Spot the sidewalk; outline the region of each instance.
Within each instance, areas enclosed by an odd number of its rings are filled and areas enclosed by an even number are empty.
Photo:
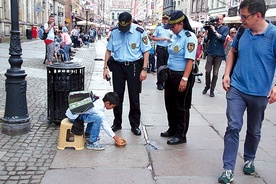
[[[226,104],[225,93],[221,86],[221,80],[218,81],[214,99],[209,97],[209,93],[202,95],[204,87],[204,78],[201,77],[203,84],[195,83],[193,94],[193,104],[191,110],[190,128],[188,132],[186,144],[170,146],[166,144],[167,139],[160,137],[160,132],[167,130],[167,123],[163,92],[156,89],[156,74],[149,74],[143,84],[141,96],[141,109],[142,113],[141,124],[142,136],[136,136],[131,132],[128,117],[129,105],[127,93],[125,95],[122,130],[116,131],[117,135],[128,140],[125,148],[117,148],[112,139],[102,130],[99,142],[105,146],[105,151],[95,151],[84,149],[78,152],[71,148],[60,150],[56,149],[59,126],[47,123],[46,66],[42,64],[44,57],[44,48],[39,41],[22,43],[24,63],[23,67],[28,75],[27,80],[28,85],[27,90],[28,105],[33,131],[25,135],[12,137],[0,133],[0,183],[76,183],[149,184],[166,184],[170,183],[181,184],[215,184],[222,171],[223,138],[226,126],[226,118],[225,114]],[[257,174],[253,176],[247,176],[242,173],[243,159],[242,159],[245,128],[242,129],[240,136],[240,146],[235,173],[235,184],[274,184],[276,179],[276,113],[276,104],[268,105],[263,126],[262,136],[255,163]],[[73,60],[82,63],[85,67],[85,89],[92,90],[95,94],[102,96],[113,88],[107,81],[102,79],[103,60],[94,60],[94,58],[104,58],[106,40],[101,40],[86,48],[80,48]],[[4,88],[5,78],[4,74],[7,68],[0,66],[0,91],[5,94]],[[2,53],[4,46],[0,44],[0,61],[8,63],[8,57]],[[1,95],[0,100],[0,112],[5,110],[5,95]],[[112,111],[107,111],[108,122],[112,125],[113,115]],[[200,71],[204,71],[205,60],[201,60]],[[220,79],[225,67],[223,62],[220,71]],[[27,57],[24,53],[28,53]]]

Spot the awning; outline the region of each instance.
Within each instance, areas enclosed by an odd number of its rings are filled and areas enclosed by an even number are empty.
[[[193,20],[191,19],[189,19],[189,22],[192,28],[202,28],[204,24],[201,23]]]
[[[223,23],[229,24],[230,23],[241,23],[241,17],[239,16],[236,16],[232,17],[224,17]]]
[[[81,21],[77,21],[77,23],[76,21],[77,25],[87,25],[85,24],[90,25],[94,25],[94,23],[89,21],[83,20]]]
[[[265,16],[268,20],[272,21],[276,21],[276,8],[271,8],[273,9],[268,9],[266,12]]]
[[[271,8],[273,9],[268,9],[266,12],[265,17],[267,18],[272,17],[276,17],[276,8]]]

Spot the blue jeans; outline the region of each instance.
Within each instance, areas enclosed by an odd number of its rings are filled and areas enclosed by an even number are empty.
[[[99,135],[101,126],[102,124],[103,118],[100,116],[96,114],[82,114],[78,117],[81,118],[85,123],[89,123],[87,125],[86,131],[84,132],[89,133],[90,133],[89,141],[90,143],[95,142],[96,142]]]
[[[67,44],[69,45],[65,45],[63,49],[64,49],[64,57],[65,61],[70,61],[70,56],[69,51],[71,47],[71,44]]]
[[[255,159],[255,156],[261,136],[261,132],[262,122],[264,118],[264,112],[266,108],[268,101],[267,97],[261,96],[254,96],[245,94],[241,92],[235,88],[231,86],[229,90],[226,95],[227,101],[227,106],[226,113],[228,121],[228,126],[227,126],[224,138],[224,148],[223,157],[224,169],[230,170],[234,171],[239,144],[239,132],[241,131],[243,124],[243,116],[246,109],[247,111],[247,128],[245,141],[244,146],[244,159],[245,161],[249,160],[250,161]]]

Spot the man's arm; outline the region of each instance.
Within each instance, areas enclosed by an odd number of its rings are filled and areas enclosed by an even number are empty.
[[[222,83],[223,87],[224,90],[227,91],[228,91],[228,90],[230,86],[230,74],[233,66],[234,60],[235,47],[234,49],[232,46],[227,56],[225,71]]]

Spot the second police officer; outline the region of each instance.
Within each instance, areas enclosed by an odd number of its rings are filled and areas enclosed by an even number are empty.
[[[171,30],[165,29],[163,27],[167,25],[169,16],[165,14],[164,14],[162,18],[162,23],[158,26],[156,28],[151,38],[152,38],[153,41],[156,41],[156,48],[157,60],[157,64],[156,62],[157,70],[160,66],[164,65],[167,65],[168,55],[168,44],[173,34]],[[157,78],[157,88],[158,90],[162,90],[164,89],[164,85],[158,77]]]
[[[137,25],[132,23],[132,17],[130,13],[126,12],[122,12],[119,16],[119,20],[118,27],[115,27],[111,32],[109,41],[106,48],[107,48],[105,55],[105,61],[103,71],[103,77],[105,78],[109,76],[108,72],[107,61],[110,57],[113,51],[114,64],[113,62],[112,72],[113,90],[118,94],[120,101],[118,105],[113,109],[114,115],[114,119],[112,129],[114,132],[122,128],[122,117],[125,88],[126,82],[128,91],[130,106],[129,114],[128,116],[131,127],[131,131],[136,135],[141,135],[141,130],[139,130],[141,113],[140,108],[140,102],[141,82],[146,79],[147,75],[147,67],[149,56],[149,51],[151,47],[146,31],[141,27]]]
[[[196,55],[197,42],[197,38],[193,31],[191,27],[188,19],[186,15],[181,11],[176,10],[171,13],[169,22],[165,27],[165,29],[170,29],[174,34],[168,46],[169,57],[168,59],[169,77],[165,84],[165,107],[166,107],[169,129],[161,134],[161,137],[172,137],[167,142],[167,144],[172,145],[186,143],[186,134],[188,130],[189,125],[190,111],[192,96],[192,89],[194,82],[194,77],[192,74],[192,68]]]

